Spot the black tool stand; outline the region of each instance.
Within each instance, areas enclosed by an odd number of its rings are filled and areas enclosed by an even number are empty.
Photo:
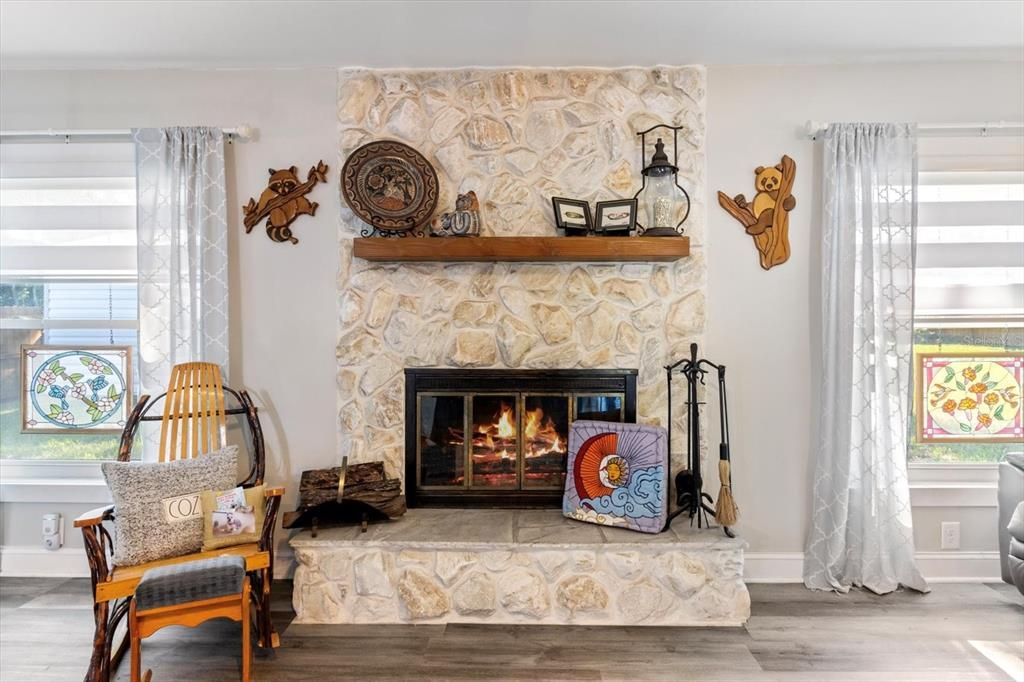
[[[665,367],[668,385],[668,442],[670,451],[672,440],[672,384],[673,374],[681,374],[687,381],[687,407],[688,421],[687,458],[688,468],[676,474],[676,495],[677,509],[669,514],[663,530],[667,530],[674,519],[684,514],[688,515],[692,527],[695,518],[698,528],[713,527],[711,521],[715,514],[713,498],[703,490],[700,450],[700,406],[704,404],[698,400],[698,384],[706,385],[705,377],[710,369],[716,370],[724,382],[724,367],[697,357],[697,344],[691,343],[689,357]],[[736,536],[728,527],[723,527],[725,534],[731,538]],[[671,490],[670,481],[666,480],[666,490]],[[670,473],[671,454],[668,469]],[[727,437],[723,430],[723,440]]]

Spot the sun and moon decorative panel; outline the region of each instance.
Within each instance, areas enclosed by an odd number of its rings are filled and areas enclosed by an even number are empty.
[[[1020,405],[1022,384],[1024,380],[1024,355],[1011,353],[981,353],[961,354],[923,353],[917,355],[915,389],[916,435],[919,443],[957,442],[981,443],[986,442],[1019,441],[1024,437],[1024,423]]]
[[[131,406],[131,347],[114,345],[85,347],[22,345],[22,431],[28,433],[65,433],[73,431],[96,433],[121,433]]]
[[[615,526],[648,533],[658,533],[664,528],[667,517],[666,467],[668,459],[666,430],[660,427],[599,421],[579,420],[573,423],[570,431],[568,470],[562,511],[566,517],[601,525]]]

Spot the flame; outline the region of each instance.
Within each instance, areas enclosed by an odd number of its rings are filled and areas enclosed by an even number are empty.
[[[516,434],[516,428],[513,422],[513,413],[511,407],[502,403],[501,413],[496,425],[498,438],[514,438]]]
[[[527,440],[531,440],[537,437],[539,430],[541,429],[543,417],[543,410],[540,408],[526,411],[526,422],[524,426],[524,434]]]
[[[517,433],[516,422],[514,415],[513,408],[502,402],[499,413],[492,424],[475,424],[474,429],[473,447],[491,451],[494,455],[503,459],[513,458],[515,454],[509,452],[507,448],[510,441],[515,441]]]
[[[554,452],[564,453],[566,449],[563,441],[552,419],[545,416],[542,408],[539,407],[533,410],[527,410],[525,415],[524,436],[529,447],[528,457],[538,456]]]
[[[523,429],[519,430],[514,407],[506,403],[502,403],[499,410],[489,423],[474,424],[472,445],[474,461],[478,462],[513,461],[517,459],[517,441],[522,438],[524,457],[531,458],[553,455],[564,457],[567,451],[565,434],[560,434],[553,419],[545,414],[542,408],[526,410],[523,415]]]

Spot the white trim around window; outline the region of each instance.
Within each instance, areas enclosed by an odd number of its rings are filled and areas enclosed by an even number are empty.
[[[100,469],[101,461],[56,461],[0,460],[0,502],[21,502],[87,504],[101,505],[112,501]]]
[[[912,463],[908,466],[908,474],[912,507],[997,507],[998,471],[998,463],[986,463],[954,464]]]

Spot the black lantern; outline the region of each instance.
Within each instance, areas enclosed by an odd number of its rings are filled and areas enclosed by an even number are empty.
[[[646,156],[646,135],[656,129],[663,128],[673,131],[673,158],[671,162],[665,152],[662,138],[658,137],[655,146],[655,151],[650,163],[641,171],[643,177],[642,186],[635,196],[645,213],[645,224],[637,224],[644,236],[680,236],[682,232],[680,227],[688,216],[690,209],[690,199],[687,193],[678,183],[677,151],[678,132],[683,126],[670,126],[661,124],[638,133],[641,138],[642,163]]]

